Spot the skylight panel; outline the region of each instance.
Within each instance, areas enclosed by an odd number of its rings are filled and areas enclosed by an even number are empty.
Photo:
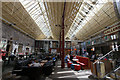
[[[37,2],[36,4],[32,4],[28,9],[28,13],[29,12],[33,9],[34,10],[37,5]]]
[[[45,8],[43,3],[41,2],[40,1],[40,5],[43,11],[45,11]]]
[[[35,12],[39,12],[41,15],[41,12],[37,6],[36,9],[30,11],[29,14],[32,14],[30,15],[35,14],[37,13]]]
[[[22,4],[27,6],[25,6],[27,10],[30,8],[31,8],[31,6],[36,2],[32,1],[28,4]]]
[[[31,1],[27,1],[21,0],[21,1],[25,6],[30,3],[31,3]]]
[[[106,3],[107,0],[96,0],[89,2],[91,1],[85,0],[84,0],[83,4],[82,4],[80,9],[79,10],[79,11],[76,16],[71,26],[73,27],[70,27],[70,29],[67,34],[66,37],[70,37],[69,36],[71,37],[71,33],[73,35],[77,35],[76,34],[83,26],[85,26],[86,23],[93,18],[94,15],[102,8],[104,4],[100,4],[102,3]],[[78,28],[76,29],[75,30],[73,33],[72,29],[73,31],[76,26]],[[77,26],[73,23],[78,23]],[[92,3],[95,2],[95,4]],[[78,22],[79,20],[79,24]]]
[[[29,13],[36,11],[38,11],[36,10],[40,8],[39,7],[36,3],[36,6],[35,4],[33,8],[30,9],[32,10],[29,10]]]
[[[39,13],[41,12],[37,11],[33,14],[32,15],[31,13],[32,17],[36,15],[41,15]]]
[[[45,8],[44,3],[39,1],[35,1],[27,0],[28,1],[24,0],[19,0],[26,10],[30,15],[33,19],[44,34],[47,38],[51,36],[53,36],[51,31],[51,27],[50,27],[47,15]]]

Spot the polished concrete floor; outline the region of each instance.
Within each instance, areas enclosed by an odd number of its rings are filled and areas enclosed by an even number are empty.
[[[67,79],[72,80],[89,80],[88,77],[89,76],[91,75],[91,71],[89,70],[87,70],[75,71],[69,68],[68,69],[66,64],[65,63],[65,67],[63,70],[61,67],[61,61],[58,61],[56,64],[55,69],[54,67],[54,72],[52,72],[52,74],[50,76],[46,77],[46,80],[69,80]]]
[[[0,60],[0,80],[1,80],[2,76],[2,60]]]

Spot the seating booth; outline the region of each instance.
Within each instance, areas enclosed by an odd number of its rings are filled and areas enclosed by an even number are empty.
[[[91,69],[90,65],[91,67],[90,60],[90,59],[86,57],[78,56],[76,56],[76,57],[80,63],[81,64],[86,64],[82,66],[84,70],[85,69]]]

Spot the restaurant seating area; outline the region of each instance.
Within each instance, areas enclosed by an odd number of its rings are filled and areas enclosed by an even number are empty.
[[[120,0],[0,0],[0,80],[120,80]]]
[[[79,70],[84,69],[90,69],[90,62],[89,58],[84,57],[80,56],[76,56],[76,59],[72,59],[72,62],[68,57],[68,60],[67,65],[69,69],[71,66],[71,69],[79,71]]]
[[[12,71],[12,74],[18,76],[26,76],[30,79],[33,80],[37,80],[37,78],[41,75],[46,75],[46,76],[51,74],[53,71],[53,69],[55,65],[57,58],[56,60],[56,56],[52,56],[50,54],[47,58],[45,55],[43,59],[40,58],[40,56],[35,57],[37,58],[34,57],[26,59],[20,59],[15,61],[15,65],[12,67],[14,67]],[[34,66],[29,66],[29,63],[30,65],[32,61],[34,61],[37,60],[40,64],[42,66],[35,66],[33,65]],[[3,80],[4,80],[4,76],[3,75]],[[55,58],[54,60],[52,59]]]

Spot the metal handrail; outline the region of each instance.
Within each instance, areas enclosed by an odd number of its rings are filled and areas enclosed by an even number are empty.
[[[97,58],[99,59],[92,64],[98,63],[97,62],[105,57],[114,51],[116,50],[112,50],[110,51],[106,54],[104,56]],[[114,49],[116,49],[120,47],[120,44],[119,46]]]
[[[120,47],[120,45],[118,46],[113,50],[109,51],[108,53],[103,56],[98,58],[98,60],[93,63],[93,72],[95,73],[94,67],[95,68],[94,64],[98,62],[105,57],[114,51],[116,51],[114,50]],[[94,74],[93,75],[94,77],[98,77]]]
[[[118,68],[113,71],[115,72],[120,69],[120,65]]]
[[[114,72],[115,72],[120,69],[120,65],[119,67],[109,73],[104,76],[105,79],[109,74],[110,74]]]

